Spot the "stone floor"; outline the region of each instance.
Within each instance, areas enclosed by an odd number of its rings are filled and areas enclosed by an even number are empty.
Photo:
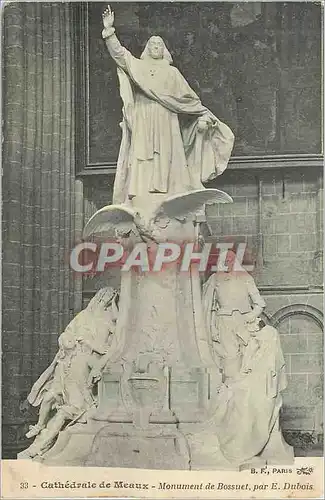
[[[315,447],[305,450],[307,449],[297,448],[295,446],[294,451],[294,455],[297,457],[323,457],[324,455],[324,449],[320,447],[316,447],[315,445]]]

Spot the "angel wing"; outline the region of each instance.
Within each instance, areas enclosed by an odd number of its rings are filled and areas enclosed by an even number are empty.
[[[184,219],[190,215],[194,215],[200,211],[201,211],[204,205],[211,205],[217,203],[232,203],[233,201],[231,197],[226,193],[220,190],[214,189],[201,189],[182,194],[180,194],[169,197],[160,204],[155,213],[155,217],[156,219],[162,216],[166,216],[172,218]]]
[[[135,218],[137,214],[132,208],[122,205],[110,205],[104,207],[96,212],[88,221],[83,231],[83,239],[89,238],[92,235],[100,233],[105,233],[114,236],[116,235],[116,230],[123,230],[124,233],[128,233],[132,230]]]
[[[85,239],[95,234],[102,233],[109,235],[115,236],[117,230],[123,231],[127,235],[135,226],[143,237],[153,239],[150,231],[143,222],[140,214],[131,208],[125,205],[110,205],[104,207],[96,212],[87,223],[83,231],[83,238]],[[155,220],[162,217],[184,219],[191,215],[195,216],[206,205],[217,203],[230,203],[234,200],[226,193],[216,189],[201,189],[169,197],[160,204],[154,213],[152,219]]]

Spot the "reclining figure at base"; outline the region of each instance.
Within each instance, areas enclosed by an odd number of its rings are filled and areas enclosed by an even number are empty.
[[[93,298],[87,307],[73,319],[59,338],[59,350],[50,366],[46,369],[35,383],[27,399],[32,406],[40,406],[38,423],[31,427],[26,435],[29,439],[36,436],[34,443],[25,451],[26,455],[31,458],[42,454],[50,448],[59,433],[67,423],[86,422],[88,410],[97,404],[97,400],[94,387],[100,376],[100,368],[110,345],[110,337],[114,333],[118,310],[116,305],[117,295],[115,290],[109,287],[100,290]]]

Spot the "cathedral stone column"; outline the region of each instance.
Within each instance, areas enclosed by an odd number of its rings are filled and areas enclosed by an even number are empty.
[[[5,389],[3,399],[3,424],[4,458],[15,456],[18,451],[26,446],[24,435],[28,427],[24,402],[32,384],[53,358],[57,347],[57,337],[80,306],[80,287],[69,268],[69,253],[82,227],[82,213],[76,208],[81,206],[82,190],[81,181],[75,181],[74,160],[74,57],[72,4],[52,3],[13,3],[4,6],[3,19],[3,54],[4,96],[3,185],[3,384]]]

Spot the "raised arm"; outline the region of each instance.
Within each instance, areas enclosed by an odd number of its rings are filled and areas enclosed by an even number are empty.
[[[125,56],[128,51],[121,45],[115,33],[115,28],[113,27],[114,21],[114,12],[112,12],[109,5],[102,15],[104,28],[102,31],[102,36],[105,41],[106,45],[111,56],[119,67],[126,70],[126,61]]]

